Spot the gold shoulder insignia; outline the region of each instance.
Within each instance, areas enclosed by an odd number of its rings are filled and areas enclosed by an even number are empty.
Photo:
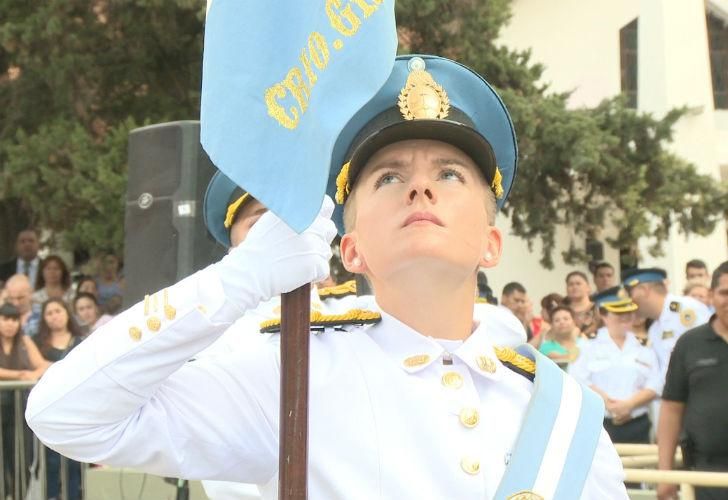
[[[685,309],[680,311],[680,320],[683,326],[687,327],[691,327],[696,321],[697,317],[695,311],[691,309]]]
[[[494,350],[497,357],[503,365],[533,381],[536,370],[536,365],[534,361],[527,357],[520,354],[511,348],[505,347],[494,347]]]
[[[681,309],[681,304],[679,303],[680,302],[674,301],[670,303],[669,308],[671,312],[679,312]]]
[[[322,288],[318,290],[319,299],[337,298],[356,294],[357,290],[355,280],[351,280],[342,284],[330,287]]]
[[[475,300],[475,303],[482,304],[487,304],[488,302],[486,299],[478,296]]]
[[[662,340],[666,340],[674,337],[674,332],[671,330],[667,331],[663,331],[662,334]]]
[[[312,330],[320,330],[327,327],[340,327],[350,325],[358,325],[375,324],[381,321],[381,316],[378,312],[360,309],[352,309],[346,313],[333,315],[323,314],[318,311],[312,311],[310,314],[310,325]],[[278,318],[261,322],[260,327],[261,333],[279,333],[281,328],[281,319]]]

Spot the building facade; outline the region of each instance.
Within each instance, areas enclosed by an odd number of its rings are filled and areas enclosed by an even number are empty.
[[[638,110],[662,116],[673,108],[687,107],[689,111],[676,125],[673,143],[669,147],[677,154],[694,164],[699,171],[720,181],[728,181],[728,0],[615,0],[611,2],[592,0],[513,0],[513,17],[501,34],[501,43],[513,49],[531,49],[533,61],[545,65],[543,79],[554,92],[572,91],[569,104],[573,108],[596,106],[604,99],[624,92]],[[524,284],[535,302],[550,291],[565,292],[564,276],[572,269],[587,271],[586,267],[566,266],[559,256],[572,242],[586,246],[586,242],[577,240],[567,226],[559,229],[554,270],[546,270],[539,265],[540,251],[538,244],[530,252],[524,240],[507,235],[502,264],[488,272],[489,281],[497,295],[507,281],[518,281]],[[702,258],[711,270],[728,257],[725,220],[708,237],[686,236],[674,230],[664,248],[665,255],[657,258],[648,255],[649,238],[640,243],[640,266],[658,266],[667,269],[672,291],[679,292],[684,285],[684,266],[689,259]],[[619,270],[620,252],[604,243],[604,258]],[[498,222],[506,235],[510,234],[510,226],[505,219]]]

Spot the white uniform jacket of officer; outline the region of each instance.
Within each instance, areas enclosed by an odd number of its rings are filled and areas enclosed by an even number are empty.
[[[274,498],[278,463],[279,372],[278,336],[249,349],[187,362],[214,341],[235,321],[235,312],[226,303],[219,275],[208,268],[168,289],[168,301],[178,311],[172,320],[164,319],[158,332],[146,330],[144,305],[139,303],[94,333],[64,360],[52,366],[30,395],[26,416],[33,430],[47,445],[76,460],[137,468],[156,474],[194,479],[206,478],[262,484],[263,498]],[[482,324],[452,355],[452,365],[443,364],[444,349],[439,342],[422,336],[385,313],[381,324],[316,335],[311,341],[311,370],[309,488],[311,499],[490,499],[497,488],[531,396],[532,383],[499,363],[488,338],[488,325]],[[622,468],[610,440],[602,433],[582,499],[627,498],[621,482]],[[492,374],[478,368],[477,356],[487,356],[496,362]],[[560,474],[545,463],[539,476],[542,482]],[[475,409],[478,422],[470,428],[460,423],[465,410],[471,418]],[[144,334],[137,342],[128,332],[139,327]]]
[[[569,373],[587,386],[594,385],[616,400],[626,400],[642,389],[649,389],[660,395],[663,382],[656,355],[652,349],[641,344],[632,332],[628,332],[622,350],[611,338],[606,328],[602,327],[597,332],[597,337],[582,344],[582,351],[579,357],[569,368]],[[648,404],[631,411],[631,417],[635,418],[647,413]],[[612,417],[607,413],[605,417]]]
[[[710,311],[704,304],[690,297],[667,294],[662,312],[657,320],[653,322],[648,330],[648,336],[651,346],[656,352],[664,380],[671,353],[678,338],[686,331],[697,326],[708,322],[710,318]]]

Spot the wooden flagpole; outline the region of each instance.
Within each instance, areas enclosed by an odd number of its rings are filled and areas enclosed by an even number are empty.
[[[282,294],[281,311],[281,373],[279,447],[279,500],[307,500],[308,408],[309,378],[310,299],[311,284],[307,284],[291,292]]]

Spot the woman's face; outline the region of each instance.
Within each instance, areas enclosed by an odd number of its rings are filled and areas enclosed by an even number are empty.
[[[52,260],[47,262],[43,269],[43,277],[45,281],[46,285],[60,285],[62,278],[62,270],[60,265],[56,261]]]
[[[18,318],[7,317],[5,316],[0,316],[0,337],[5,338],[11,339],[17,335],[20,329],[20,322]]]
[[[552,316],[552,326],[554,333],[559,334],[563,334],[570,333],[575,329],[575,324],[572,316],[568,311],[560,310],[555,312]]]
[[[43,317],[46,323],[51,331],[63,330],[67,328],[69,320],[68,314],[65,308],[56,302],[52,302],[46,306]]]
[[[84,297],[77,300],[75,304],[75,313],[76,315],[84,325],[92,325],[98,320],[98,311],[95,303],[91,299]]]
[[[632,326],[636,315],[632,312],[628,313],[617,313],[607,312],[607,314],[602,316],[603,321],[610,333],[617,334],[622,336],[632,329]]]
[[[95,281],[87,280],[82,282],[78,289],[78,293],[82,292],[89,293],[97,297],[98,293],[97,287]]]

